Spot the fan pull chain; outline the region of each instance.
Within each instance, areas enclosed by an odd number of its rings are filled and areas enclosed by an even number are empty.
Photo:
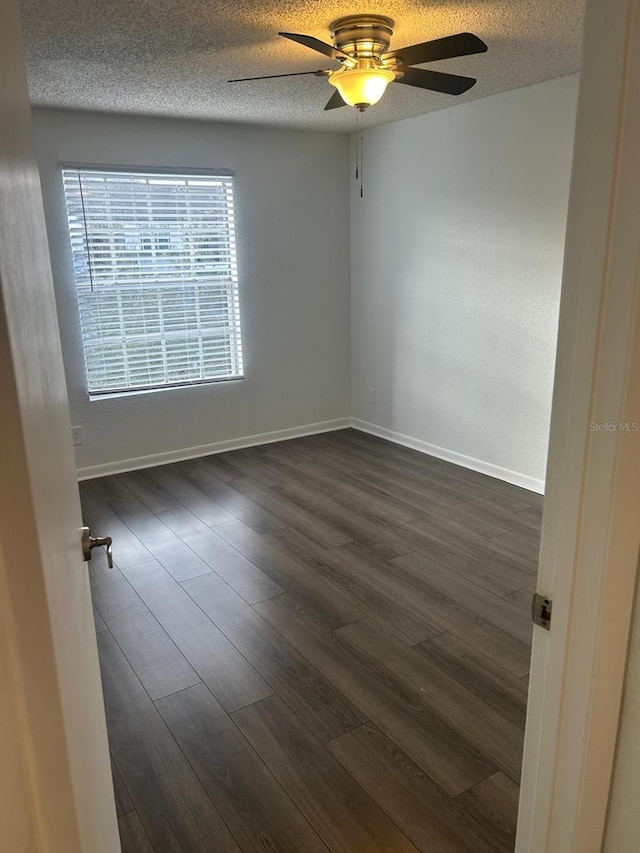
[[[362,199],[364,194],[363,189],[363,113],[359,109],[356,113],[356,158],[355,179],[360,182],[360,196]]]
[[[364,196],[364,138],[361,126],[360,145],[360,197],[363,198]]]
[[[356,136],[355,159],[355,178],[357,182],[359,178],[359,156],[360,134],[359,130],[360,120],[360,115],[359,111],[356,111]]]

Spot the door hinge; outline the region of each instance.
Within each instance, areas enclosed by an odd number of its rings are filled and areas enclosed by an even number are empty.
[[[532,599],[532,622],[550,631],[551,618],[552,616],[552,599],[548,596],[535,592]]]

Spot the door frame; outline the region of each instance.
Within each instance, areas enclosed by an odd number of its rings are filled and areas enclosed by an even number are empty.
[[[640,100],[640,3],[636,0],[587,0],[583,71],[581,79],[569,215],[539,580],[539,589],[554,596],[552,631],[535,628],[517,847],[517,853],[597,853],[601,850],[614,759],[640,540],[640,432],[591,432],[589,423],[640,422],[640,272],[637,259],[640,242],[640,157],[640,116],[632,110]],[[52,683],[57,734],[31,742],[24,769],[31,778],[38,760],[50,761],[53,753],[61,755],[66,770],[63,799],[69,834],[77,839],[60,702]],[[29,706],[23,683],[41,667],[50,670],[56,643],[48,628],[43,600],[45,642],[27,670],[14,643],[11,663],[15,680],[22,683],[19,705],[12,710],[19,716],[39,710]],[[50,849],[52,841],[43,813],[35,815],[41,849]],[[9,626],[16,640],[27,627],[13,619]],[[16,410],[14,438],[18,441],[19,414]],[[25,543],[14,536],[16,549]]]
[[[640,420],[640,146],[640,4],[637,0],[586,0],[583,68],[580,87],[568,221],[538,589],[554,599],[551,631],[535,627],[516,853],[599,852],[602,848],[613,769],[640,548],[640,432],[634,432]],[[630,430],[592,428],[591,424],[628,424]]]

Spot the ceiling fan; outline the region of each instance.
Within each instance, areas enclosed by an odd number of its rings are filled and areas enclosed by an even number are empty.
[[[388,52],[393,31],[394,22],[390,18],[376,15],[353,15],[335,20],[329,27],[333,44],[328,44],[310,35],[282,32],[278,34],[341,62],[339,69],[325,69],[231,80],[227,82],[238,82],[308,75],[325,77],[336,90],[323,109],[329,110],[348,105],[362,111],[379,101],[389,83],[395,82],[452,95],[460,95],[472,87],[477,81],[473,78],[412,67],[423,63],[487,51],[487,45],[478,37],[470,33],[462,33],[406,47]]]

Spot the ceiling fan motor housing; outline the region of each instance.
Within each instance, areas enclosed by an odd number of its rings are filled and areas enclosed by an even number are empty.
[[[377,60],[388,50],[393,32],[394,21],[388,17],[373,15],[355,15],[339,18],[330,24],[331,37],[335,47],[342,51],[355,60]]]

